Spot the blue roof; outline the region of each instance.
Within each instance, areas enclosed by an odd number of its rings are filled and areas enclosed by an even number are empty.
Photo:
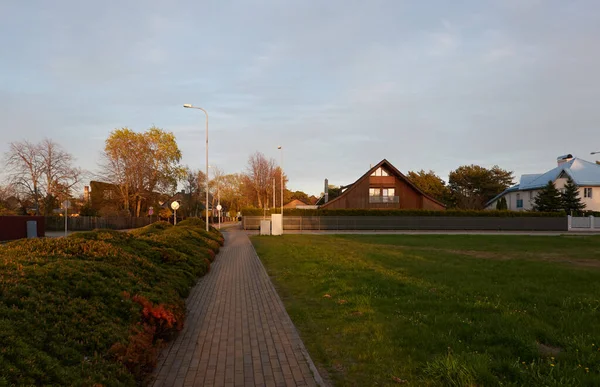
[[[600,186],[600,165],[578,158],[574,158],[542,174],[528,174],[522,175],[519,184],[509,188],[486,203],[487,206],[504,195],[510,192],[531,190],[543,188],[550,181],[554,181],[564,173],[572,179],[577,186]]]
[[[573,158],[542,174],[534,175],[522,175],[520,183],[520,190],[529,190],[542,188],[550,181],[555,181],[563,172],[571,178],[577,186],[600,186],[600,165],[577,158]]]

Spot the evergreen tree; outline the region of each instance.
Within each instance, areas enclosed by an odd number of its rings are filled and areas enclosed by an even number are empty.
[[[574,183],[572,179],[569,177],[567,182],[564,187],[565,191],[562,193],[561,197],[564,211],[568,214],[570,214],[573,212],[579,212],[585,208],[585,204],[581,202],[579,194],[578,186]]]
[[[547,185],[540,191],[534,200],[534,210],[541,212],[557,212],[563,210],[563,204],[561,195],[554,185],[553,181],[549,181]]]
[[[497,201],[496,208],[498,210],[507,210],[508,208],[507,202],[505,197],[503,196]]]

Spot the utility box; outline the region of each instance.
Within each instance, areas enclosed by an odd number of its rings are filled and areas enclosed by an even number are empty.
[[[282,235],[283,233],[283,219],[282,214],[273,214],[271,215],[272,219],[272,235]]]
[[[271,235],[271,221],[269,220],[261,220],[260,223],[260,231],[259,235]]]
[[[26,224],[27,234],[27,238],[37,238],[37,221],[27,221]]]

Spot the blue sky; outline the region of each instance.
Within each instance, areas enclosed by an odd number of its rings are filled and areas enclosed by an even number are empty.
[[[542,172],[554,167],[556,157],[569,152],[592,161],[589,152],[600,150],[600,3],[596,1],[493,0],[483,1],[388,1],[292,1],[270,0],[240,1],[18,1],[0,0],[0,152],[4,153],[11,141],[53,139],[74,155],[83,169],[95,170],[104,141],[112,129],[126,127],[140,132],[154,125],[175,133],[183,155],[183,163],[204,169],[204,117],[202,112],[182,108],[184,102],[204,107],[210,114],[210,162],[228,173],[244,171],[250,154],[259,151],[279,161],[278,144],[284,146],[284,168],[290,180],[289,188],[319,195],[326,177],[332,185],[349,184],[385,157],[403,172],[430,168],[443,178],[460,165],[475,163],[488,167],[496,165],[519,174]]]

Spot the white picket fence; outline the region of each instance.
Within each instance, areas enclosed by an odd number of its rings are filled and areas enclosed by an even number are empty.
[[[600,230],[600,220],[598,221],[595,220],[594,216],[582,217],[570,216],[569,214],[568,219],[568,226],[570,230],[575,229]]]

